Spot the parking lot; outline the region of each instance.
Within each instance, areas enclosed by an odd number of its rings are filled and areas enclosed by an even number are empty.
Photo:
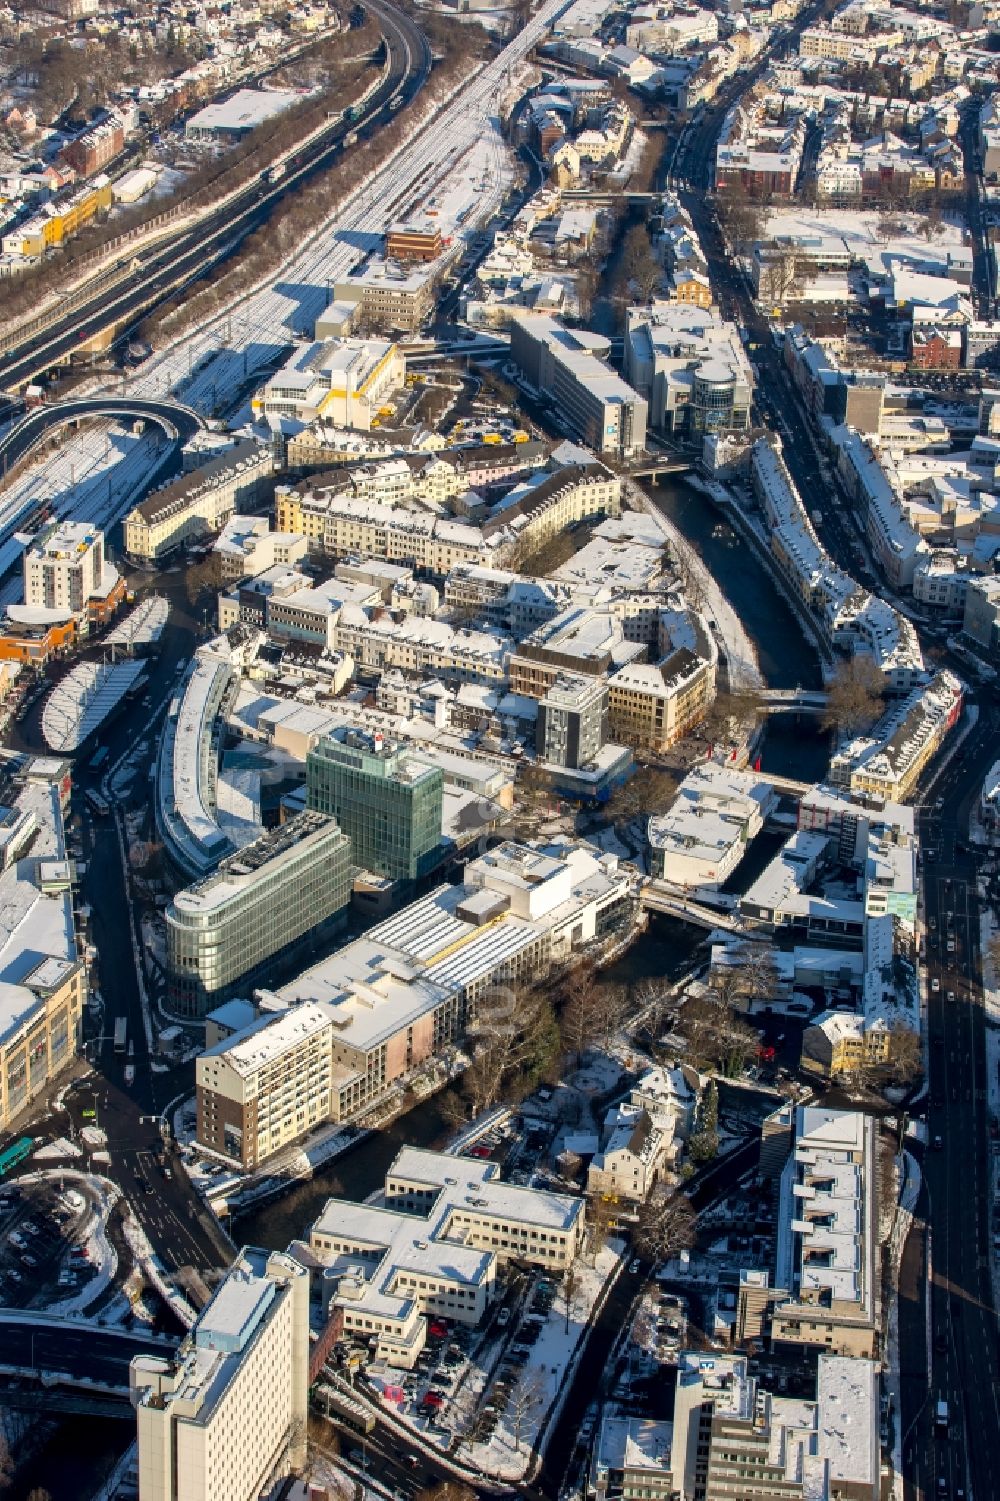
[[[0,1190],[0,1295],[5,1306],[41,1308],[79,1293],[98,1273],[86,1241],[86,1231],[93,1222],[95,1205],[87,1190],[78,1186],[60,1188],[56,1183],[9,1183]]]

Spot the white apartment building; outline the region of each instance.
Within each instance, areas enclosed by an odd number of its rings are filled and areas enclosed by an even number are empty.
[[[270,379],[252,400],[253,413],[277,424],[284,418],[307,424],[320,417],[339,426],[369,431],[380,406],[392,392],[403,386],[405,378],[405,358],[396,345],[386,340],[349,338],[308,344],[296,350],[283,369]]]
[[[368,611],[358,605],[344,605],[333,629],[333,642],[337,650],[352,658],[357,672],[364,675],[398,669],[417,674],[432,673],[452,682],[506,683],[509,655],[513,644],[509,637],[463,627],[454,627],[443,621],[409,615],[398,621],[378,610]]]
[[[44,530],[34,539],[23,556],[24,602],[30,607],[62,612],[78,617],[87,615],[88,599],[106,594],[116,576],[112,568],[110,582],[105,579],[106,568],[103,532],[88,523],[64,521]]]
[[[501,1182],[497,1164],[407,1147],[401,1150],[386,1174],[384,1208],[331,1199],[309,1231],[309,1250],[326,1268],[323,1277],[325,1299],[339,1310],[345,1334],[377,1338],[376,1357],[395,1367],[412,1368],[425,1345],[428,1315],[445,1317],[472,1326],[477,1325],[494,1297],[498,1264],[517,1259],[557,1275],[569,1268],[582,1247],[585,1225],[584,1200]]]
[[[270,498],[274,459],[271,446],[248,440],[235,445],[231,450],[150,494],[127,515],[124,522],[124,547],[128,556],[144,563],[156,563],[186,543],[201,540],[219,531],[236,512]]]
[[[697,1094],[690,1081],[697,1078],[693,1070],[660,1067],[649,1070],[632,1090],[628,1099],[610,1108],[605,1117],[600,1148],[588,1166],[587,1191],[617,1201],[644,1202],[654,1187],[676,1169],[693,1121]]]
[[[611,733],[621,743],[634,747],[662,751],[690,732],[704,717],[716,696],[716,654],[703,656],[683,646],[661,662],[650,664],[636,662],[625,665],[608,679],[609,720]]]
[[[777,804],[777,797],[770,782],[753,772],[709,761],[689,772],[682,782],[669,812],[649,818],[648,832],[652,876],[686,887],[720,887],[741,861],[748,846]]]
[[[831,761],[829,778],[835,785],[847,787],[853,793],[883,797],[896,802],[905,802],[914,792],[921,774],[961,716],[965,686],[950,670],[944,669],[929,683],[915,689],[900,701],[891,705],[867,734],[859,736],[837,751]]]
[[[139,1462],[139,1501],[254,1501],[305,1462],[309,1374],[309,1274],[286,1254],[247,1248],[243,1251],[173,1357],[136,1356],[131,1365],[131,1393],[136,1414]]]
[[[772,552],[788,581],[825,634],[830,646],[846,655],[868,654],[886,677],[891,690],[902,693],[925,681],[927,676],[919,641],[913,623],[883,600],[865,590],[852,577],[834,565],[822,545],[776,443],[762,437],[752,447],[752,483],[769,525]]]
[[[266,516],[236,516],[227,521],[212,551],[218,562],[221,581],[228,582],[253,577],[278,566],[290,567],[305,560],[308,549],[307,539],[303,535],[272,530]]]
[[[296,492],[279,488],[276,494],[278,526],[283,530],[304,533],[311,549],[333,557],[360,557],[379,558],[406,565],[443,577],[453,567],[465,563],[488,566],[501,561],[501,537],[487,539],[479,526],[434,515],[430,512],[361,497],[347,490]]]
[[[744,1280],[740,1293],[736,1335],[740,1342],[760,1337],[769,1316],[771,1341],[818,1347],[831,1354],[874,1359],[880,1354],[880,1272],[877,1243],[878,1167],[874,1116],[810,1106],[784,1106],[770,1122],[790,1144],[780,1175],[775,1285],[768,1287],[765,1273]]]

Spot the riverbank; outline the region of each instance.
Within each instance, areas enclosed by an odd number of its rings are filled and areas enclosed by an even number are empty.
[[[708,611],[712,617],[719,644],[726,657],[729,688],[731,692],[756,691],[765,685],[755,646],[732,605],[697,551],[684,535],[679,526],[664,513],[656,499],[632,480],[626,482],[626,489],[634,504],[654,520],[673,551],[680,559],[702,594]]]

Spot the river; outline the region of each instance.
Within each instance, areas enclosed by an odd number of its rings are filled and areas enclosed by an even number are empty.
[[[681,480],[667,479],[644,486],[657,506],[695,549],[742,621],[755,646],[760,670],[768,687],[777,689],[822,688],[821,662],[790,607],[758,559],[741,542],[724,517],[707,496]],[[761,748],[761,770],[806,781],[819,780],[827,771],[830,749],[829,738],[811,715],[780,714],[768,717]]]

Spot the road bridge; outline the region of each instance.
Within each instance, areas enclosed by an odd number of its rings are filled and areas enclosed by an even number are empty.
[[[29,454],[51,431],[77,422],[105,417],[122,418],[154,422],[172,442],[185,443],[203,426],[201,418],[190,408],[177,401],[107,396],[98,396],[37,407],[25,416],[0,439],[0,467],[5,473]]]
[[[659,457],[649,457],[629,465],[624,472],[629,478],[657,478],[661,476],[689,472],[694,467],[695,458],[678,454],[666,455]]]
[[[180,1341],[175,1337],[100,1325],[85,1319],[28,1310],[0,1309],[0,1404],[103,1416],[122,1416],[129,1403],[129,1371],[132,1358],[138,1354],[170,1356]]]

